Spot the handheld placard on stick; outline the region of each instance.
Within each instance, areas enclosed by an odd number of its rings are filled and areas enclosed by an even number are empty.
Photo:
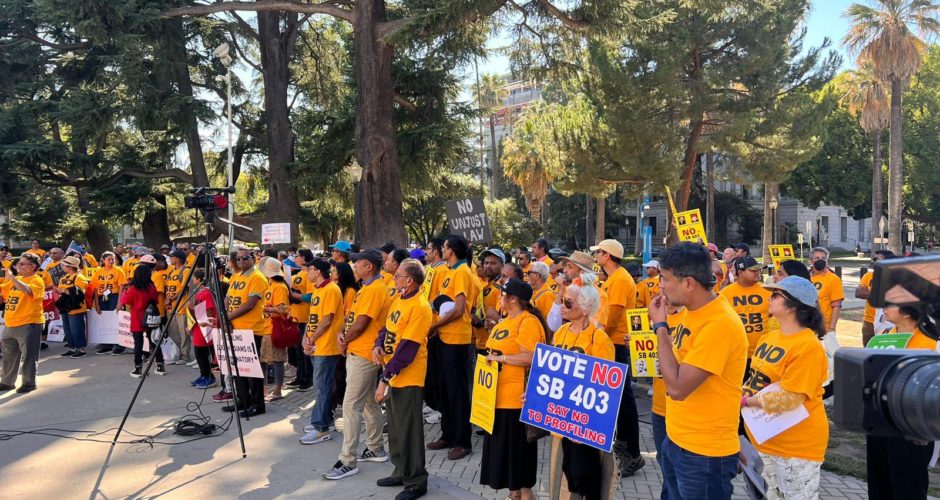
[[[220,193],[234,193],[234,188],[203,188],[194,188],[194,196],[186,198],[186,207],[195,209],[197,218],[201,211],[205,228],[204,260],[207,283],[219,316],[219,330],[224,349],[228,352],[226,363],[230,374],[234,374],[232,379],[239,374],[237,358],[233,347],[232,332],[218,276],[216,261],[216,248],[210,237],[215,221],[220,220],[226,224],[251,231],[251,229],[216,217],[215,209],[224,207],[217,201],[221,198],[226,198]],[[125,424],[154,363],[156,356],[151,354],[142,373],[139,383],[117,430],[111,445],[112,452],[117,442]],[[233,380],[231,384],[233,399],[232,403],[235,408],[234,414],[243,458],[247,455],[238,407],[241,397]],[[187,295],[179,294],[167,320],[168,325],[176,317],[181,305],[193,295],[195,291]],[[158,349],[167,335],[167,329],[163,328],[155,344]],[[191,269],[182,286],[182,290],[187,290],[193,274]]]

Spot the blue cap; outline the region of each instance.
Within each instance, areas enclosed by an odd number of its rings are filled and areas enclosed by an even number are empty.
[[[785,292],[800,302],[810,307],[817,307],[818,299],[818,292],[813,283],[806,279],[798,276],[790,276],[776,283],[764,285],[764,289],[780,290]]]
[[[506,264],[506,258],[504,252],[498,248],[491,248],[481,252],[481,257],[484,258],[488,255],[492,255],[498,258],[502,263]]]
[[[418,247],[414,249],[410,250],[409,254],[410,258],[418,260],[423,262],[426,257],[426,252]]]
[[[298,265],[296,263],[292,258],[288,258],[283,261],[284,265],[289,268],[295,270],[301,269],[302,268]]]
[[[335,244],[330,246],[331,249],[339,251],[348,254],[352,252],[352,247],[350,243],[343,240],[338,240]]]

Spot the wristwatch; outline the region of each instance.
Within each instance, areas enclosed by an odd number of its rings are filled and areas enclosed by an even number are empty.
[[[667,322],[657,322],[652,325],[652,329],[654,333],[660,328],[666,328],[667,332],[669,330],[669,326]]]

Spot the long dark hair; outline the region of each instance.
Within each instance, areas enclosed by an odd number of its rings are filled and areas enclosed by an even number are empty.
[[[352,268],[347,262],[335,262],[334,266],[337,272],[338,277],[337,284],[345,297],[347,289],[359,290],[359,288]]]
[[[147,265],[139,265],[135,268],[131,283],[132,286],[141,291],[146,291],[152,284],[152,268]]]
[[[808,306],[794,298],[783,290],[777,292],[782,294],[786,308],[795,310],[795,317],[797,321],[802,327],[812,329],[820,340],[827,334],[822,315],[817,307]]]

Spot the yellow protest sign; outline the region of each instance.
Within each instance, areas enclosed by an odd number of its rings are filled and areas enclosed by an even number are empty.
[[[482,355],[477,355],[477,360],[474,372],[474,381],[470,422],[477,425],[492,435],[495,416],[496,396],[496,387],[498,376],[498,366],[495,362],[491,366]]]
[[[707,237],[699,208],[682,212],[675,213],[675,221],[679,237],[681,241],[689,241],[706,245],[708,244]]]
[[[787,244],[785,245],[769,245],[770,258],[775,269],[780,269],[780,263],[787,260],[795,260],[795,255],[793,245]],[[763,259],[765,264],[767,259]]]
[[[632,370],[634,377],[662,377],[658,356],[658,347],[657,336],[652,330],[649,320],[648,309],[644,308],[626,310],[626,315],[628,322],[630,340],[629,344]]]

